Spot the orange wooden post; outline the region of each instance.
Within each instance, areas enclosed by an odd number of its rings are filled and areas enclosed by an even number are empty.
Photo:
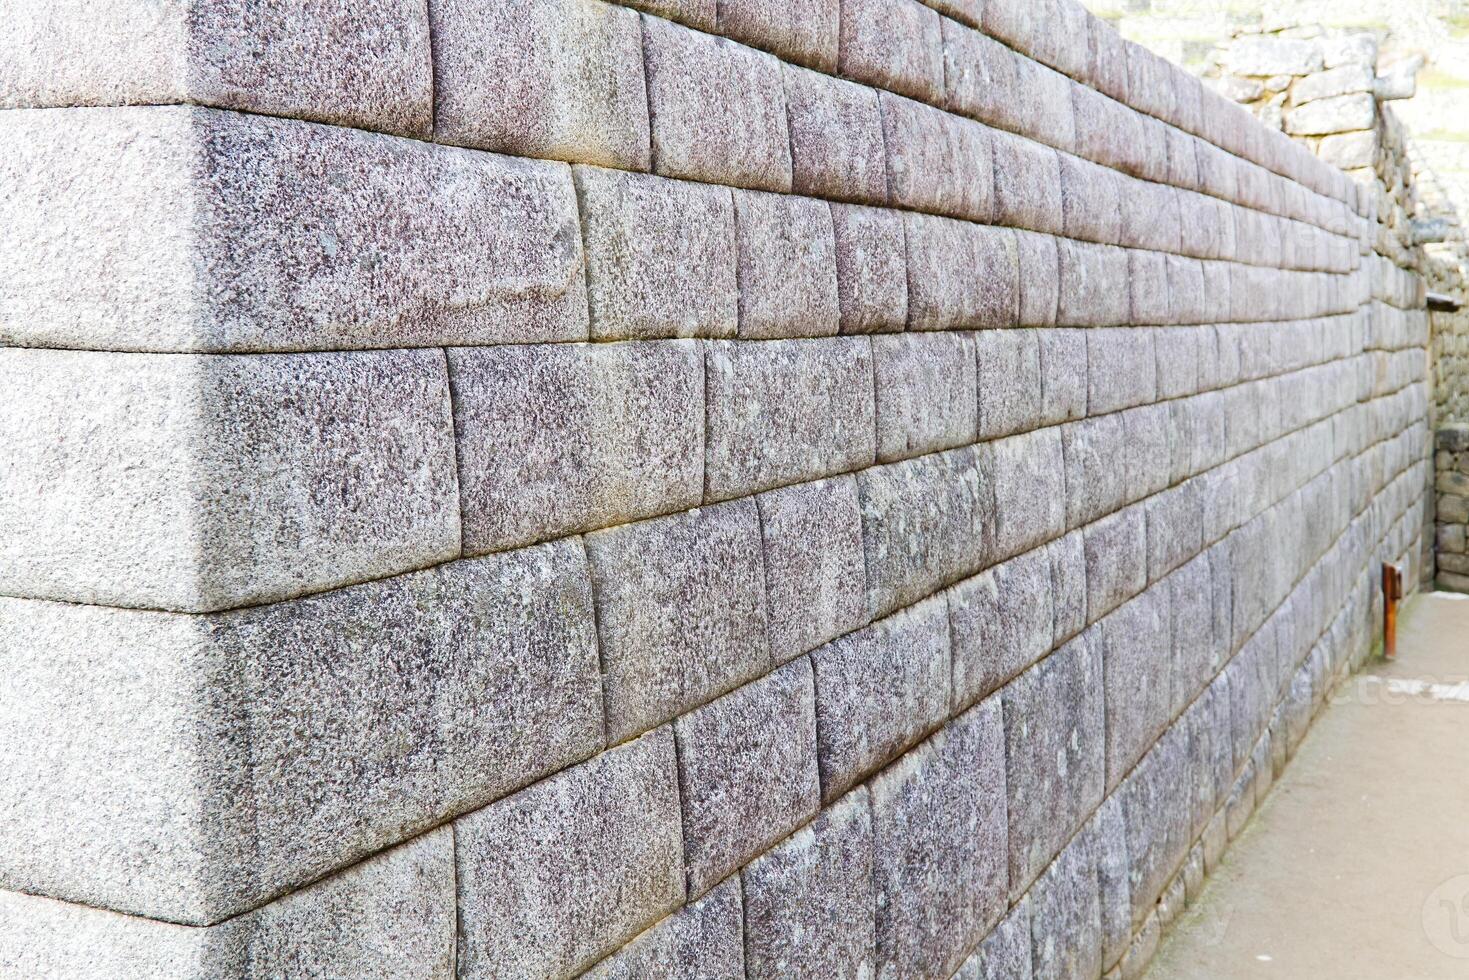
[[[1382,568],[1382,584],[1384,599],[1384,657],[1389,660],[1396,659],[1396,630],[1398,601],[1402,598],[1402,574],[1398,566],[1385,562]]]

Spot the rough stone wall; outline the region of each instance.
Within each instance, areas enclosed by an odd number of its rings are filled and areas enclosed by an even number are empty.
[[[1460,592],[1469,592],[1469,546],[1466,542],[1466,534],[1469,530],[1469,424],[1458,423],[1443,426],[1436,431],[1435,477],[1436,509],[1437,576],[1441,587]]]
[[[1374,253],[1376,197],[1067,0],[815,0],[811,3],[543,0],[320,3],[241,19],[234,5],[136,3],[26,5],[0,50],[0,446],[0,972],[29,977],[416,976],[1134,976],[1278,771],[1337,677],[1371,650],[1381,560],[1418,561],[1430,474],[1421,283]]]

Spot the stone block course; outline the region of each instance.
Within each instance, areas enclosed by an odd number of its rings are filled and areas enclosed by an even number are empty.
[[[792,153],[793,189],[796,193],[873,204],[883,204],[887,198],[887,165],[878,93],[871,88],[805,69],[785,66],[783,75]]]
[[[890,210],[837,204],[831,206],[835,244],[835,254],[841,334],[858,334],[903,331],[908,319],[908,264],[904,215]]]
[[[742,897],[739,879],[730,878],[699,900],[692,902],[654,926],[581,976],[593,980],[670,980],[692,975],[717,980],[737,980],[744,977],[742,938]]]
[[[904,214],[904,224],[908,258],[908,328],[914,330],[940,330],[1017,326],[1020,304],[1018,240],[1013,231],[928,215]]]
[[[982,125],[913,100],[880,91],[879,100],[887,159],[889,202],[895,206],[983,222],[990,221],[994,214],[993,132]]]
[[[944,72],[941,25],[938,13],[915,0],[840,0],[839,70],[842,75],[877,88],[936,104],[941,103],[944,89]]]
[[[888,462],[973,443],[976,437],[977,369],[973,334],[935,332],[873,337],[872,348],[879,461]]]
[[[739,336],[743,339],[769,339],[785,337],[834,335],[838,332],[840,320],[834,235],[830,207],[824,202],[797,196],[739,191],[734,194],[738,250]]]
[[[826,72],[833,72],[837,67],[840,19],[840,0],[756,0],[748,3],[718,7],[718,34],[772,52],[784,60]]]
[[[1040,549],[999,564],[952,587],[947,591],[953,659],[953,700],[956,708],[967,708],[1046,655],[1054,647],[1053,574],[1049,549]]]

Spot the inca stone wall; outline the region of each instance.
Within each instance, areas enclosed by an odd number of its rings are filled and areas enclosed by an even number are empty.
[[[134,2],[21,5],[0,61],[0,630],[0,974],[30,977],[1019,977],[1135,976],[1288,757],[1336,679],[1368,655],[1379,618],[1378,564],[1404,560],[1416,582],[1431,471],[1422,279],[1375,254],[1377,197],[1067,0],[815,0],[801,2],[531,0],[327,2],[286,9]]]
[[[1440,586],[1454,591],[1469,592],[1469,543],[1465,540],[1469,529],[1469,424],[1457,423],[1443,426],[1436,431],[1435,478],[1436,508],[1437,576]]]

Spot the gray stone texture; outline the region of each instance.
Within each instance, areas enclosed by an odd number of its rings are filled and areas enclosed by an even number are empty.
[[[993,169],[995,187],[994,216],[998,223],[1045,233],[1061,234],[1064,228],[1060,168],[1057,154],[1053,149],[1023,137],[997,131],[991,134]]]
[[[1057,645],[1082,631],[1087,624],[1087,598],[1084,535],[1082,531],[1073,531],[1047,545],[1046,549],[1051,567],[1055,641]]]
[[[445,980],[454,975],[455,941],[454,845],[451,831],[440,829],[258,910],[210,928],[189,927],[12,892],[0,892],[0,966],[8,975],[32,977],[64,976],[78,980],[112,980],[119,977],[147,977],[162,980],[264,980],[280,976],[311,977],[415,978]]]
[[[943,30],[947,103],[950,109],[999,128],[1018,133],[1063,150],[1070,150],[1075,139],[1070,79],[981,34],[952,21],[944,21]]]
[[[1047,549],[1039,549],[997,565],[951,588],[947,593],[953,651],[953,697],[955,708],[965,708],[995,690],[1053,649],[1052,569]]]
[[[1152,589],[1125,604],[1099,623],[1090,635],[1100,647],[1105,672],[1107,785],[1114,788],[1163,732],[1171,717],[1171,648],[1168,628],[1170,611],[1165,590]]]
[[[647,90],[644,79],[641,25],[636,12],[592,0],[437,0],[429,8],[434,44],[434,137],[439,141],[525,157],[548,158],[642,171],[650,169],[650,141]]]
[[[1311,102],[1287,111],[1285,119],[1286,131],[1292,135],[1301,136],[1323,135],[1371,129],[1376,123],[1377,111],[1376,102],[1369,92],[1347,95],[1342,95]]]
[[[603,666],[608,740],[614,744],[689,710],[765,673],[771,665],[766,632],[762,546],[758,510],[753,500],[741,500],[593,533],[585,539],[594,583]]]
[[[820,813],[816,820],[746,866],[741,875],[745,899],[745,975],[762,980],[796,976],[857,978],[875,976],[875,956],[872,817],[867,788],[861,786]]]
[[[565,978],[575,976],[682,904],[685,896],[674,734],[664,727],[454,822],[459,916],[458,977],[539,976]]]
[[[697,896],[784,837],[819,810],[821,794],[817,766],[815,694],[811,662],[805,657],[675,720],[674,727],[678,750],[680,795],[683,809],[683,833],[689,897]]]
[[[691,976],[705,980],[743,980],[742,901],[740,881],[730,878],[701,899],[684,907],[638,936],[624,947],[580,976],[585,980],[682,980]]]
[[[738,329],[737,252],[733,197],[727,188],[580,166],[572,168],[582,215],[592,339],[680,337],[735,337]]]
[[[1088,331],[1071,328],[1038,331],[1040,352],[1042,420],[1049,425],[1085,417],[1088,408],[1089,370]]]
[[[738,249],[739,335],[743,340],[835,335],[839,330],[840,313],[836,275],[835,246],[830,208],[825,202],[796,196],[744,191],[734,192]]]
[[[1058,268],[1059,260],[1056,240],[1052,236],[1023,231],[1016,231],[1020,285],[1018,325],[1026,327],[1049,327],[1056,325],[1059,294],[1059,281],[1052,271]]]
[[[1116,246],[1095,244],[1058,238],[1059,260],[1059,294],[1057,320],[1058,325],[1080,327],[1121,325],[1129,319],[1129,295],[1127,290],[1118,288],[1118,284],[1127,281],[1128,267],[1127,251]]]
[[[1015,679],[1002,692],[1005,729],[1010,899],[1016,901],[1083,825],[1104,796],[1105,785],[1104,687],[1101,651],[1093,650],[1087,634],[1082,634]]]
[[[402,0],[372,0],[365,4],[337,0],[305,6],[248,8],[233,3],[130,0],[100,5],[79,0],[17,4],[0,51],[0,108],[192,103],[427,138],[433,116],[433,82],[427,7]]]
[[[628,0],[627,6],[709,33],[716,33],[718,29],[718,19],[717,0]]]
[[[1137,504],[1110,515],[1084,528],[1088,622],[1095,622],[1143,590],[1148,585],[1147,564],[1148,530],[1145,505]]]
[[[1131,900],[1127,846],[1127,831],[1121,796],[1115,793],[1102,802],[1084,830],[1095,841],[1101,930],[1102,966],[1108,970],[1119,961],[1126,951],[1132,935]]]
[[[996,515],[994,558],[1008,558],[1042,544],[1065,531],[1065,469],[1062,438],[1057,428],[1051,427],[997,440],[988,445]]]
[[[695,506],[702,500],[704,477],[704,354],[694,342],[687,340],[589,345],[509,346],[452,349],[447,353],[455,401],[455,424],[465,553],[496,551]]]
[[[874,360],[868,340],[862,336],[753,343],[715,342],[707,347],[706,370],[707,421],[705,486],[706,500],[724,500],[785,484],[861,469],[872,464],[876,452],[873,383]]]
[[[941,19],[937,12],[915,0],[842,0],[840,13],[839,66],[842,75],[874,87],[929,102],[941,103],[944,90],[944,73]]]
[[[951,663],[948,609],[943,597],[935,597],[838,639],[811,654],[816,686],[817,747],[823,800],[831,801],[925,736],[949,716]]]
[[[1030,902],[1022,901],[1014,907],[990,932],[956,974],[954,980],[1032,980]]]
[[[1019,265],[1016,232],[936,216],[904,214],[908,259],[908,326],[915,330],[942,330],[1017,326],[1019,311]]]
[[[1041,352],[1042,333],[1034,330],[983,330],[975,334],[978,386],[978,438],[987,440],[1030,430],[1042,423],[1044,389]]]
[[[903,214],[891,210],[839,204],[831,204],[833,222],[841,334],[858,334],[902,331],[906,326],[908,315],[907,254]]]
[[[992,479],[985,464],[984,447],[958,449],[901,462],[873,467],[858,473],[868,585],[868,609],[875,618],[911,604],[989,564],[994,550],[995,523]]]
[[[749,0],[743,3],[718,7],[718,34],[772,52],[783,59],[826,72],[833,72],[837,66],[839,34],[839,0]]]
[[[788,65],[783,68],[784,88],[789,118],[794,192],[801,194],[879,205],[887,198],[887,166],[877,91],[865,86]]]
[[[1097,870],[1097,842],[1089,833],[1080,833],[1066,846],[1032,886],[1028,899],[1031,909],[1032,976],[1038,980],[1062,980],[1100,976],[1102,967],[1102,923],[1099,881]]]
[[[792,184],[791,148],[780,62],[769,54],[652,17],[643,17],[643,49],[651,123],[653,168],[661,175],[771,191],[790,191]]]
[[[1188,795],[1190,785],[1184,727],[1174,725],[1153,747],[1117,790],[1125,821],[1133,931],[1139,930],[1184,859],[1190,845]]]
[[[0,591],[10,595],[200,612],[273,601],[430,565],[458,556],[460,536],[447,373],[441,351],[416,351],[208,357],[6,349],[0,355],[7,396],[0,405],[0,440],[6,445],[8,466],[0,473],[0,523],[9,529],[0,541]]]
[[[877,896],[877,947],[880,976],[951,976],[961,965],[968,952],[1000,918],[1006,909],[1004,749],[1000,706],[995,698],[974,707],[871,781],[874,837],[874,873]]]
[[[978,221],[988,221],[994,214],[991,129],[923,103],[881,91],[879,101],[888,166],[888,186],[890,201],[895,206]]]
[[[0,176],[9,190],[0,208],[0,274],[8,285],[0,300],[0,341],[17,345],[148,351],[272,351],[586,339],[587,319],[576,204],[565,165],[507,158],[331,126],[178,106],[5,112],[0,119]]]
[[[968,333],[930,332],[875,337],[871,339],[876,409],[878,461],[889,462],[974,443],[976,436],[976,365],[974,337]]]
[[[849,476],[795,485],[766,492],[757,498],[763,539],[769,640],[773,662],[780,664],[867,623],[866,580],[859,499],[856,478]]]

